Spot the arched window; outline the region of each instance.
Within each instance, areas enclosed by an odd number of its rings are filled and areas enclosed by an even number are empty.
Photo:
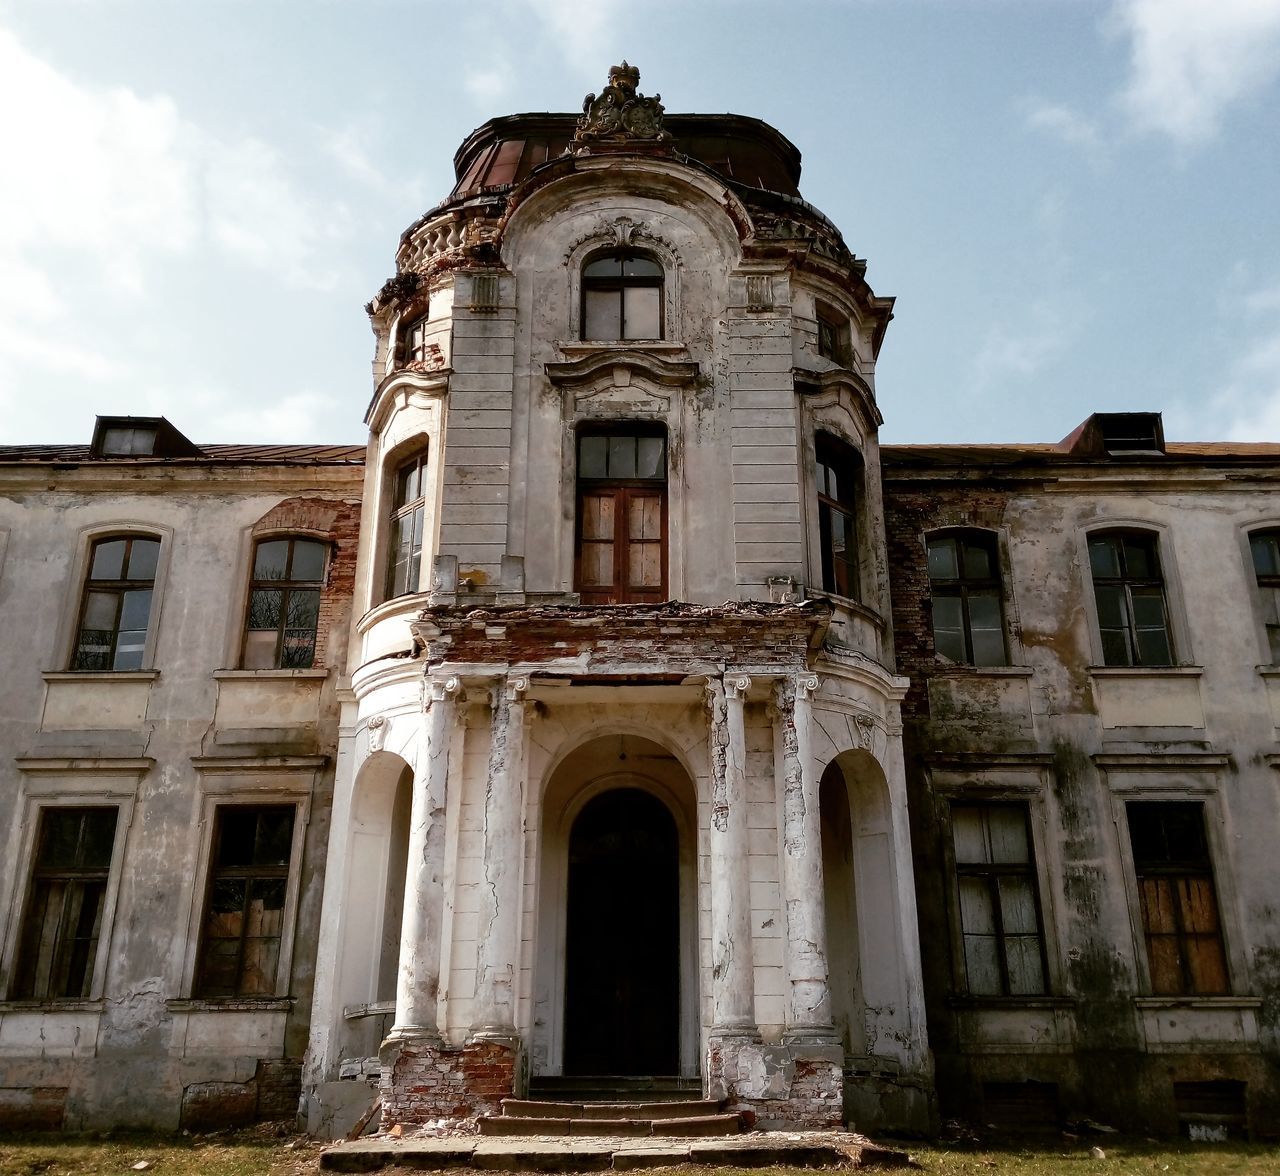
[[[667,575],[666,438],[660,428],[633,424],[585,431],[578,437],[576,586],[585,604],[628,603],[658,603],[666,599]]]
[[[862,468],[861,458],[853,447],[830,434],[819,433],[815,440],[817,483],[817,500],[821,556],[822,590],[855,599],[860,597],[857,534],[856,520]]]
[[[663,338],[663,270],[658,261],[647,255],[627,249],[595,256],[584,267],[582,275],[581,337],[585,340],[611,341],[634,340],[654,340]]]
[[[84,671],[128,671],[142,668],[161,541],[151,536],[119,535],[97,540],[93,543],[81,606],[72,669]]]
[[[281,537],[260,540],[256,543],[245,628],[243,667],[249,669],[310,668],[314,662],[319,617],[320,599],[326,560],[326,543],[308,538]]]
[[[1007,664],[1001,597],[1001,586],[995,535],[989,532],[974,530],[933,535],[927,538],[927,556],[932,608],[932,621],[935,651],[953,662],[978,666],[995,666]]]
[[[387,573],[387,599],[419,591],[425,520],[425,504],[427,469],[427,454],[424,450],[398,467],[395,473],[391,509]]]
[[[1263,616],[1268,642],[1271,664],[1280,664],[1280,528],[1254,532],[1250,537],[1250,544],[1257,585],[1262,604]]]
[[[1174,660],[1164,582],[1159,556],[1157,534],[1145,531],[1107,531],[1089,535],[1088,546],[1104,663],[1108,666],[1170,666]]]

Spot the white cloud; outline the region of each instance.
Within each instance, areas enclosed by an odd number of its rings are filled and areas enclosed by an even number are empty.
[[[1195,145],[1212,138],[1227,107],[1265,88],[1280,72],[1280,0],[1117,0],[1110,19],[1111,26],[1130,39],[1130,76],[1121,96],[1121,106],[1137,129],[1165,134],[1183,145]]]
[[[601,62],[602,55],[606,53],[613,31],[614,20],[619,10],[617,5],[606,0],[522,0],[536,17],[543,22],[552,38],[562,49],[565,57],[586,67],[588,72],[604,74],[611,63]]]
[[[1011,377],[1020,381],[1040,372],[1065,351],[1076,329],[1076,321],[1060,307],[1043,298],[1029,306],[1026,316],[1018,323],[996,322],[991,325],[974,361],[978,387],[982,388]]]
[[[1036,100],[1029,105],[1026,116],[1028,126],[1054,136],[1071,145],[1096,153],[1102,146],[1101,136],[1095,123],[1066,106]]]
[[[497,68],[484,68],[467,70],[463,78],[463,86],[469,94],[481,104],[489,104],[504,96],[510,88],[511,75],[509,71]]]

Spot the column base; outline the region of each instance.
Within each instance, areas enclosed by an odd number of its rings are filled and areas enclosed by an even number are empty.
[[[381,1067],[380,1091],[383,1129],[396,1123],[419,1124],[436,1120],[467,1120],[483,1114],[499,1114],[501,1099],[514,1097],[522,1044],[517,1036],[503,1041],[482,1039],[470,1040],[463,1046],[453,1046],[436,1037],[397,1035],[394,1031],[384,1042],[378,1055]]]
[[[708,1042],[707,1075],[708,1097],[726,1100],[726,1110],[741,1112],[749,1126],[778,1129],[839,1129],[843,1124],[843,1048],[837,1044],[807,1044],[796,1041],[772,1045],[743,1037],[713,1035]]]

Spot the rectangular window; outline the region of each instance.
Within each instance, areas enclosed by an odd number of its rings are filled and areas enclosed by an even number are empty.
[[[1255,533],[1250,536],[1250,545],[1258,590],[1261,602],[1271,665],[1280,665],[1280,531],[1271,530]]]
[[[260,540],[256,545],[246,624],[243,663],[245,668],[310,668],[314,663],[319,616],[321,591],[326,559],[326,544],[302,537]]]
[[[994,535],[982,532],[967,532],[931,536],[927,542],[927,559],[930,582],[934,644],[937,653],[956,663],[980,666],[999,666],[1007,664],[1001,596],[1001,586]]]
[[[1164,584],[1155,534],[1141,532],[1108,532],[1091,535],[1088,542],[1091,568],[1104,662],[1108,666],[1170,666],[1174,662]]]
[[[659,603],[666,597],[666,481],[665,438],[659,434],[622,431],[615,433],[588,433],[579,437],[578,480],[577,587],[584,603]]]
[[[276,995],[296,809],[293,805],[223,805],[216,808],[208,887],[194,995],[203,998]]]
[[[861,487],[861,458],[852,446],[827,433],[818,433],[815,440],[817,495],[822,590],[853,599],[860,599],[857,517],[859,491]]]
[[[1027,805],[1015,802],[955,803],[950,808],[968,993],[976,995],[1037,995],[1046,992],[1043,942]]]
[[[1131,845],[1153,993],[1157,995],[1222,995],[1230,991],[1202,802],[1166,801],[1139,801],[1126,804]]]
[[[387,599],[418,592],[420,586],[425,524],[425,498],[427,491],[427,454],[424,452],[396,469],[390,524],[387,572]]]
[[[159,540],[145,537],[120,536],[97,540],[91,549],[89,571],[84,590],[72,669],[84,671],[119,671],[136,670],[142,667],[160,547]]]
[[[835,308],[819,303],[817,307],[818,352],[820,356],[844,367],[850,366],[850,336],[848,320]]]
[[[13,996],[20,999],[86,998],[90,994],[117,823],[118,808],[108,807],[45,807],[40,814],[30,891],[22,924]]]

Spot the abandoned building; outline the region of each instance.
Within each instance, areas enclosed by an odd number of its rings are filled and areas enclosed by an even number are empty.
[[[0,447],[0,587],[6,679],[0,715],[0,1126],[202,1126],[295,1114],[316,1134],[342,1133],[379,1097],[384,1125],[496,1113],[503,1097],[687,1091],[768,1125],[930,1131],[942,1116],[1050,1125],[1082,1116],[1144,1130],[1262,1131],[1280,1119],[1280,869],[1271,850],[1280,824],[1280,446],[1166,444],[1157,413],[1098,413],[1060,444],[879,447],[881,416],[911,409],[874,377],[894,301],[874,294],[838,230],[799,194],[800,152],[768,124],[737,115],[668,115],[625,62],[576,113],[493,118],[459,147],[454,191],[401,235],[394,274],[367,307],[376,339],[367,447],[193,444],[163,418],[100,417],[90,445]]]

